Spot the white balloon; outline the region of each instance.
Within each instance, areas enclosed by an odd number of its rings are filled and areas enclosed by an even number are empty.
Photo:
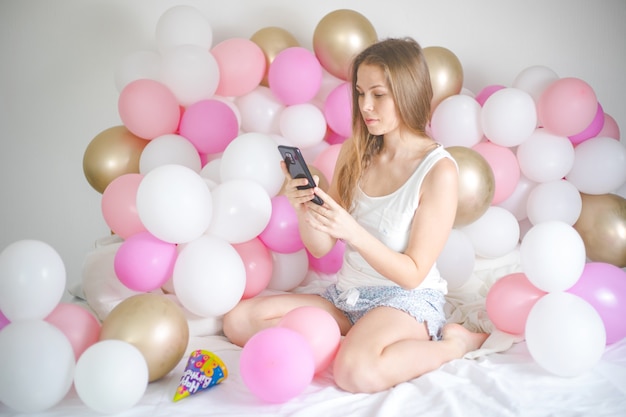
[[[288,106],[282,111],[279,117],[280,131],[282,136],[298,147],[305,148],[315,146],[323,141],[326,133],[327,127],[326,121],[323,112],[313,104],[307,103]]]
[[[453,146],[458,146],[471,147],[481,141],[483,134],[481,119],[481,106],[474,98],[467,95],[454,95],[445,99],[436,107],[431,120],[431,132],[435,140],[441,143],[446,147]]]
[[[523,90],[530,94],[533,99],[537,103],[542,93],[550,84],[559,79],[558,74],[548,67],[540,65],[536,65],[525,68],[517,75],[512,84],[513,87]]]
[[[533,226],[525,235],[520,246],[520,261],[523,271],[534,286],[546,292],[553,292],[564,291],[572,287],[580,277],[583,271],[586,260],[586,253],[582,238],[572,226],[560,221],[546,221]]]
[[[291,291],[301,284],[304,280],[308,271],[309,265],[308,256],[305,248],[292,253],[280,253],[271,251],[273,266],[272,275],[267,287],[268,289],[280,291]]]
[[[42,320],[24,320],[10,323],[0,331],[0,401],[10,407],[20,412],[29,413],[43,411],[54,406],[64,398],[71,388],[75,365],[74,352],[70,343],[64,334],[52,324]]]
[[[185,107],[204,99],[210,99],[217,89],[219,81],[219,67],[215,58],[210,51],[199,46],[186,44],[169,48],[162,56],[160,80],[175,96],[180,104]]]
[[[463,231],[456,229],[452,229],[447,241],[437,260],[437,266],[442,277],[447,281],[448,289],[456,289],[461,287],[470,279],[474,269],[476,257],[474,247],[469,237]]]
[[[145,175],[138,188],[137,195],[137,210],[140,220],[149,232],[159,239],[172,243],[184,243],[195,239],[203,234],[210,224],[212,212],[212,200],[211,193],[205,181],[199,174],[184,166],[178,165],[164,165],[154,169]]]
[[[139,169],[141,174],[146,174],[155,168],[164,165],[174,164],[185,166],[196,172],[200,172],[201,168],[201,161],[199,153],[193,144],[185,138],[176,134],[167,134],[150,140],[141,153],[139,164]]]
[[[596,137],[587,140],[576,146],[573,167],[565,178],[575,185],[580,192],[595,195],[606,194],[615,191],[626,182],[626,145],[615,139],[606,137]]]
[[[585,300],[575,295],[565,292],[557,292],[544,295],[533,306],[527,318],[525,333],[526,342],[529,352],[535,361],[546,370],[561,377],[574,377],[592,369],[599,361],[605,349],[606,339],[606,332],[602,319],[595,309]]]
[[[222,182],[234,179],[245,179],[257,182],[264,188],[270,197],[275,196],[280,190],[284,182],[284,176],[280,167],[281,156],[277,149],[276,143],[270,136],[260,133],[246,133],[234,139],[227,147],[222,155],[220,167],[220,177]]]
[[[501,207],[511,212],[515,217],[519,221],[527,218],[527,203],[528,197],[533,188],[538,184],[521,174],[515,189],[511,195],[505,200],[497,204],[497,206]]]
[[[528,218],[534,225],[546,221],[556,220],[571,225],[575,223],[580,215],[582,208],[582,199],[580,193],[573,184],[566,180],[557,180],[539,184],[530,192],[527,202],[527,208]]]
[[[146,50],[140,50],[127,55],[119,64],[114,74],[116,87],[119,93],[123,90],[126,85],[133,81],[140,79],[149,79],[159,81],[160,77],[160,69],[161,57],[157,52]]]
[[[468,236],[472,244],[477,255],[486,258],[495,258],[506,255],[514,249],[519,241],[520,230],[518,221],[512,213],[503,208],[495,206],[490,206],[484,214],[475,221],[460,229]]]
[[[524,142],[533,132],[537,126],[537,114],[535,102],[529,94],[522,90],[514,88],[504,88],[495,92],[487,99],[483,105],[481,115],[481,122],[484,134],[491,141],[501,146],[510,147],[516,146]]]
[[[241,117],[241,127],[243,131],[270,134],[280,134],[280,115],[285,106],[276,98],[268,87],[262,86],[257,86],[254,90],[247,94],[236,98],[235,103],[239,109]]]
[[[224,181],[212,190],[213,203],[212,218],[207,234],[219,237],[232,244],[243,243],[256,237],[263,231],[270,221],[272,210],[271,198],[260,184],[250,180],[240,179]]]
[[[26,239],[16,241],[7,246],[0,254],[0,311],[11,321],[35,319],[43,319],[49,315],[61,300],[66,284],[66,270],[63,261],[54,248],[42,241]]]
[[[117,413],[131,408],[139,402],[147,389],[149,374],[148,366],[143,355],[137,347],[125,341],[112,339],[98,342],[92,345],[83,352],[76,365],[74,380],[76,392],[85,405],[98,412],[108,414]]]
[[[571,169],[574,163],[575,153],[573,144],[569,139],[563,136],[558,136],[551,133],[542,128],[538,128],[533,132],[529,138],[518,146],[516,154],[522,174],[531,180],[537,182],[544,182],[557,180],[563,178]]]
[[[193,241],[186,244],[179,254],[174,268],[173,281],[175,292],[180,302],[187,310],[201,317],[218,317],[230,311],[240,300],[244,293],[246,278],[246,271],[244,263],[235,248],[223,239],[213,236],[204,235]]]
[[[208,20],[199,10],[191,6],[180,5],[172,7],[164,12],[157,22],[155,31],[156,41],[160,51],[164,52],[173,47],[181,45],[194,45],[202,48],[206,50],[210,50],[212,45],[213,35],[212,29]]]
[[[203,178],[210,180],[215,184],[219,184],[221,181],[220,171],[221,161],[221,157],[212,160],[205,164],[203,168],[201,169],[200,174]]]

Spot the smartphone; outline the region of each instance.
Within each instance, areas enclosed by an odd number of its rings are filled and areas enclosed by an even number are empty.
[[[279,144],[278,149],[281,154],[283,159],[292,178],[307,178],[308,182],[308,185],[298,187],[298,189],[303,189],[314,188],[316,184],[299,148],[290,146],[280,145]],[[315,194],[312,201],[319,205],[323,205],[323,200]]]

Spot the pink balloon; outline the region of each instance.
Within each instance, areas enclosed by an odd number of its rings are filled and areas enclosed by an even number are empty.
[[[327,274],[333,274],[339,271],[343,263],[343,257],[345,250],[345,243],[339,239],[330,252],[320,258],[316,258],[307,251],[309,262],[309,267],[315,271]]]
[[[335,358],[341,339],[341,334],[339,326],[331,314],[321,308],[309,306],[303,306],[290,311],[279,321],[278,326],[291,329],[301,334],[307,341],[312,348],[315,366],[315,373],[319,373],[327,368]]]
[[[3,314],[1,310],[0,311],[0,330],[1,330],[7,325],[10,323],[9,319]]]
[[[246,299],[251,298],[257,295],[267,288],[272,276],[273,264],[271,253],[258,237],[243,243],[233,244],[233,246],[240,256],[244,264],[246,271],[246,283],[242,299]]]
[[[266,72],[266,62],[263,50],[255,43],[249,39],[241,38],[232,38],[223,41],[213,47],[211,51],[217,62],[219,69],[219,83],[215,94],[226,97],[231,96],[239,96],[244,95],[250,92],[260,84]]]
[[[344,82],[333,89],[328,95],[324,104],[324,115],[330,128],[339,135],[343,137],[350,137],[352,133],[352,106],[351,83]]]
[[[602,130],[604,125],[605,119],[605,115],[602,107],[600,103],[596,106],[598,107],[597,112],[594,118],[587,128],[581,132],[575,135],[569,136],[569,140],[575,145],[579,144],[586,140],[597,136]]]
[[[500,90],[505,88],[505,86],[501,85],[490,85],[485,87],[475,96],[475,100],[482,106],[483,106],[487,99],[494,93]]]
[[[73,349],[76,361],[78,360],[84,351],[89,347],[99,341],[101,326],[97,318],[89,311],[80,305],[68,303],[59,303],[56,307],[45,320],[62,331],[69,341]]]
[[[105,221],[111,230],[123,239],[146,230],[139,217],[136,206],[136,202],[137,190],[144,175],[136,173],[131,173],[122,175],[114,179],[105,189],[102,195],[101,204],[101,210]]]
[[[337,143],[327,147],[317,155],[312,164],[315,167],[321,171],[328,181],[331,184],[337,159],[341,148],[341,143]]]
[[[238,136],[239,130],[239,126],[237,117],[235,113],[229,105],[221,101],[213,99],[199,101],[189,106],[182,116],[180,124],[180,135],[188,139],[201,154],[210,154],[223,152],[231,141]]]
[[[312,52],[305,48],[301,47],[289,47],[278,53],[270,65],[268,73],[268,80],[269,88],[278,99],[285,105],[303,104],[309,101],[315,97],[321,88],[323,74],[322,67],[316,56]]]
[[[312,350],[307,340],[299,333],[291,329],[283,327],[272,327],[260,331],[250,338],[241,351],[240,360],[240,372],[243,382],[252,393],[262,400],[269,403],[283,403],[299,395],[312,381],[315,369],[315,364]]]
[[[524,334],[527,318],[533,306],[546,293],[533,285],[528,279],[524,273],[518,272],[507,275],[497,280],[491,287],[488,292],[486,299],[486,309],[489,318],[497,329],[512,334],[519,335]]]
[[[165,134],[174,133],[178,127],[181,111],[175,95],[164,85],[158,81],[147,79],[138,79],[127,84],[121,92],[118,101],[118,110],[121,120],[128,130],[137,136],[149,140]]]
[[[600,137],[608,137],[620,140],[620,131],[619,127],[617,123],[613,117],[606,113],[604,115],[604,122],[602,130],[595,136]]]
[[[495,181],[495,190],[492,205],[498,204],[504,201],[512,195],[516,188],[521,174],[518,161],[514,153],[510,148],[495,144],[491,142],[486,141],[476,144],[471,148],[483,156],[490,166],[493,172]]]
[[[327,143],[331,145],[338,144],[342,144],[348,138],[343,136],[342,136],[335,132],[330,128],[327,128],[327,130],[326,135],[324,139]]]
[[[305,248],[301,238],[298,226],[298,220],[295,210],[284,195],[277,195],[271,199],[272,208],[270,220],[264,230],[258,236],[261,241],[271,250],[280,253],[293,253]]]
[[[590,125],[597,113],[598,102],[595,92],[585,81],[572,77],[558,79],[549,85],[540,96],[537,105],[537,111],[544,128],[557,135],[568,137],[580,133]]]
[[[588,262],[585,266],[579,279],[567,292],[579,296],[593,306],[601,317],[605,327],[607,345],[614,343],[626,337],[626,303],[626,271],[614,265],[600,262]]]
[[[126,239],[117,250],[114,260],[114,270],[119,280],[128,288],[135,291],[148,292],[159,288],[165,284],[172,275],[177,256],[177,244],[161,241],[148,232],[141,232]]]

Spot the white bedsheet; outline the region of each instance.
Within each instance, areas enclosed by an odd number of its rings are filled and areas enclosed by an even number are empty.
[[[375,394],[349,394],[338,389],[334,384],[330,370],[316,377],[301,395],[283,404],[265,404],[249,392],[239,375],[238,362],[240,348],[229,343],[221,336],[192,337],[188,350],[207,349],[217,354],[225,362],[230,374],[221,384],[177,402],[171,401],[185,366],[186,358],[164,378],[149,385],[144,396],[136,406],[116,415],[127,417],[152,416],[296,416],[304,417],[389,416],[478,416],[482,417],[531,416],[584,416],[597,417],[626,415],[626,340],[609,346],[600,362],[590,371],[574,378],[563,378],[549,374],[537,365],[530,356],[524,343],[516,343],[509,351],[485,355],[475,360],[467,359],[455,360],[430,373],[386,391]],[[49,410],[33,415],[51,417],[85,417],[102,415],[87,408],[72,389],[62,402]],[[21,415],[0,404],[0,415],[9,417]]]
[[[478,416],[482,417],[529,416],[626,416],[626,339],[608,346],[602,358],[592,370],[573,378],[564,378],[548,373],[532,359],[522,338],[495,331],[484,310],[484,299],[491,284],[500,277],[519,270],[519,253],[514,251],[503,258],[477,260],[474,275],[463,287],[450,292],[447,307],[451,321],[459,322],[472,329],[493,332],[483,348],[444,365],[439,369],[386,391],[374,394],[349,394],[335,387],[330,369],[318,375],[302,394],[284,404],[266,404],[254,396],[243,383],[239,371],[240,348],[228,342],[220,333],[220,320],[189,316],[190,338],[187,353],[200,349],[212,351],[222,359],[228,368],[229,375],[221,384],[174,403],[173,397],[189,356],[184,356],[176,367],[164,378],[149,384],[143,397],[135,407],[115,415],[127,417],[152,416],[307,416],[315,417],[380,416]],[[116,280],[111,267],[117,243],[109,239],[86,258],[83,289],[91,306],[101,319],[121,300],[132,294]],[[86,417],[103,415],[87,408],[72,389],[61,403],[46,411],[27,416],[58,417]],[[328,277],[311,275],[298,292],[317,292],[329,283]],[[0,403],[0,416],[22,416]]]

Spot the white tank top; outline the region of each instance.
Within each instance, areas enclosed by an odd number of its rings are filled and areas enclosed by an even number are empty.
[[[425,177],[438,160],[449,158],[454,161],[452,157],[442,146],[438,146],[423,159],[414,172],[400,188],[388,195],[377,197],[371,197],[367,195],[358,187],[355,196],[352,214],[357,221],[370,233],[391,249],[402,253],[407,249],[412,221],[419,202],[420,188]],[[346,245],[343,264],[337,276],[337,290],[344,292],[354,288],[366,286],[397,286],[397,284],[381,275],[367,263],[361,255],[349,245]],[[447,282],[441,277],[435,263],[418,288],[430,288],[447,293]]]

